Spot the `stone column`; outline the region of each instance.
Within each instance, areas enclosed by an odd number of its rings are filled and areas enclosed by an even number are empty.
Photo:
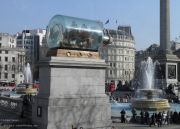
[[[170,52],[170,46],[171,48],[170,41],[170,1],[168,0],[160,0],[160,48],[163,52],[167,53]]]

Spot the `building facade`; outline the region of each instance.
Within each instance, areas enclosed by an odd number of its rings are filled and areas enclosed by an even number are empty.
[[[16,82],[16,84],[18,84],[24,82],[24,75],[23,73],[25,61],[25,51],[23,49],[19,49],[6,47],[1,47],[0,50],[0,81],[12,82]]]
[[[112,39],[112,43],[108,45],[106,51],[107,51],[106,56],[106,58],[105,58],[108,65],[108,67],[106,73],[106,79],[107,83],[108,83],[113,80],[117,85],[117,83],[120,79],[123,83],[123,81],[128,81],[128,82],[132,80],[134,76],[135,66],[135,41],[131,31],[131,27],[129,26],[119,26],[117,30],[107,30],[108,36],[109,34]]]
[[[38,80],[37,69],[38,71],[37,64],[37,63],[39,59],[39,55],[40,51],[39,53],[40,47],[41,47],[43,43],[45,38],[46,30],[42,29],[37,29],[33,30],[23,30],[22,33],[19,33],[15,36],[17,36],[16,41],[17,39],[17,48],[21,48],[25,49],[26,52],[25,57],[25,61],[29,63],[31,65],[31,69],[33,74],[33,80]]]
[[[16,46],[16,37],[7,33],[0,33],[0,47],[3,46],[4,47],[15,48]]]

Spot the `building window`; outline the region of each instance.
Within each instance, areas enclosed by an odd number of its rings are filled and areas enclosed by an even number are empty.
[[[8,54],[8,50],[5,50],[5,54]]]
[[[113,66],[116,67],[116,63],[113,63]]]
[[[2,46],[1,42],[0,44],[0,48]]]
[[[12,78],[15,78],[15,74],[12,74]]]
[[[125,57],[125,62],[127,59],[127,57]]]
[[[15,65],[12,65],[12,71],[15,71]]]
[[[8,65],[5,65],[5,70],[8,70]]]
[[[2,53],[1,49],[0,52],[1,53]]]
[[[2,40],[2,37],[0,37],[0,40]]]
[[[15,57],[12,57],[12,62],[15,62]]]
[[[8,61],[8,57],[5,57],[5,61],[7,62]]]
[[[1,58],[0,56],[0,60],[1,62]]]
[[[110,67],[112,67],[112,63],[110,63]]]
[[[1,77],[1,72],[0,74],[0,79]]]
[[[112,75],[112,70],[110,70],[110,75]]]
[[[4,73],[4,78],[7,79],[8,77],[8,73]]]

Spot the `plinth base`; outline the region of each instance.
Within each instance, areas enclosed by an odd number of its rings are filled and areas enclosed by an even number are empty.
[[[107,65],[104,60],[96,59],[82,58],[60,57],[50,57],[45,60],[40,61],[40,88],[39,93],[36,98],[34,102],[33,109],[33,114],[32,119],[35,124],[39,125],[39,129],[70,129],[75,128],[79,129],[81,126],[85,129],[104,129],[111,124],[111,106],[109,102],[108,96],[105,95],[105,88],[104,84],[105,80],[105,70]]]

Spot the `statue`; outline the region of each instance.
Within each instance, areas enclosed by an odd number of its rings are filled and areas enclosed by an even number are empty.
[[[55,54],[60,56],[81,57],[93,57],[98,56],[97,52],[103,43],[109,43],[110,37],[104,34],[102,22],[98,21],[89,20],[71,17],[59,15],[55,15],[50,21],[47,27],[47,32],[46,36],[48,47],[51,49],[48,53],[49,56],[53,56]]]

